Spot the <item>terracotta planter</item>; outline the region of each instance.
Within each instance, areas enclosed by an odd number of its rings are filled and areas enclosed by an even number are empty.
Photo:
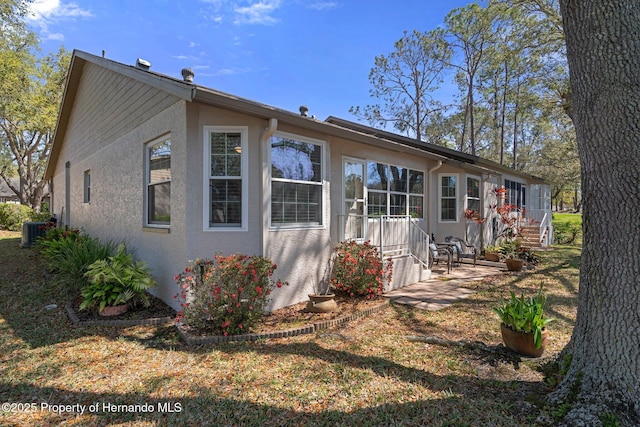
[[[105,317],[117,316],[123,314],[128,311],[128,305],[126,304],[121,304],[123,305],[111,306],[106,306],[103,310],[99,311],[99,315]]]
[[[486,261],[499,262],[500,258],[499,259],[499,254],[495,253],[485,253],[485,259]]]
[[[524,260],[520,259],[506,259],[505,262],[508,270],[511,271],[521,271],[524,265]]]
[[[332,312],[337,309],[337,304],[334,299],[336,294],[309,294],[309,301],[307,304],[306,311],[308,312],[323,313]]]
[[[530,357],[540,357],[544,352],[548,336],[547,330],[542,330],[542,342],[540,348],[536,349],[534,343],[534,337],[533,333],[526,333],[512,330],[504,324],[501,324],[501,330],[503,341],[506,347],[519,354]]]

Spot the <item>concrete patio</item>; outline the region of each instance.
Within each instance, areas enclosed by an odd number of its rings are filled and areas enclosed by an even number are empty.
[[[475,267],[471,264],[463,263],[452,268],[449,274],[446,270],[446,266],[438,265],[433,266],[431,278],[405,287],[387,292],[383,296],[398,304],[410,305],[416,308],[431,311],[439,310],[476,292],[461,285],[465,283],[481,280],[483,278],[501,274],[507,270],[504,263],[483,262],[478,263]]]

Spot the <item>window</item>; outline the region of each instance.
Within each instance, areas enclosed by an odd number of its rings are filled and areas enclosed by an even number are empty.
[[[283,133],[277,133],[270,139],[271,179],[271,225],[277,226],[292,225],[302,225],[311,226],[323,224],[322,214],[323,174],[323,150],[324,146],[322,142]]]
[[[367,181],[368,217],[374,217],[384,215],[410,215],[415,218],[423,218],[424,190],[424,173],[406,168],[373,162],[367,162]]]
[[[205,157],[206,161],[205,170],[207,194],[205,198],[205,228],[220,230],[245,230],[247,221],[247,155],[247,127],[205,127]]]
[[[146,193],[147,206],[146,221],[147,225],[162,226],[168,226],[170,222],[171,179],[171,143],[170,139],[164,139],[148,144],[146,149],[147,169],[146,179],[147,183],[147,195]]]
[[[471,176],[467,176],[466,180],[467,182],[467,209],[477,212],[482,215],[481,209],[480,196],[480,179],[476,177]]]
[[[90,182],[90,170],[86,170],[84,173],[84,191],[83,202],[86,203],[90,203],[90,187],[91,189]]]
[[[507,191],[505,202],[516,206],[519,208],[526,208],[526,189],[525,185],[518,182],[513,181],[505,179],[505,187]]]
[[[440,221],[445,222],[453,222],[457,221],[457,195],[456,190],[458,178],[457,174],[451,175],[440,175],[440,184],[439,188],[440,196]]]

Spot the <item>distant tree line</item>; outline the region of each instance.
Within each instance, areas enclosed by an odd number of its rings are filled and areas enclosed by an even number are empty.
[[[483,7],[475,3],[449,11],[441,28],[424,32],[405,32],[395,44],[392,53],[375,57],[369,76],[373,104],[351,107],[350,112],[374,126],[394,129],[419,141],[444,146],[489,159],[521,171],[545,178],[552,185],[552,197],[557,208],[571,206],[577,211],[580,206],[580,172],[575,133],[571,117],[572,112],[564,38],[558,0],[491,0]],[[448,104],[438,96],[445,82],[456,91]]]

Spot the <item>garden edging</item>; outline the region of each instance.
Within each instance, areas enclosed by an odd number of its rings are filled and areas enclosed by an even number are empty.
[[[92,326],[107,326],[124,327],[133,326],[156,325],[163,325],[174,321],[174,316],[168,316],[155,318],[137,319],[116,319],[94,320],[80,320],[72,306],[72,301],[68,301],[65,307],[69,318],[72,324],[77,327]]]
[[[301,327],[277,331],[236,335],[199,336],[191,335],[178,324],[176,326],[179,334],[183,340],[188,345],[197,345],[260,340],[263,339],[290,337],[306,334],[309,334],[343,324],[384,310],[389,307],[389,301],[387,300],[378,305],[358,312],[334,319],[316,322]]]
[[[182,340],[188,345],[199,345],[231,342],[252,341],[264,339],[290,337],[317,332],[323,330],[349,322],[384,310],[389,307],[389,300],[384,300],[381,304],[361,311],[333,319],[316,322],[311,324],[296,328],[267,332],[237,335],[197,336],[189,334],[180,324],[174,323],[175,326]],[[156,325],[161,325],[174,322],[174,317],[166,317],[142,319],[133,319],[93,320],[81,321],[75,312],[70,301],[65,306],[68,316],[73,325],[77,327],[92,326],[124,327],[133,326]]]

